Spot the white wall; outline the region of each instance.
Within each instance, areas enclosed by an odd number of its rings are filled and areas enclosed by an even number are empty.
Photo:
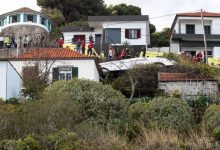
[[[118,22],[113,22],[109,21],[111,22],[103,22],[103,28],[121,28],[121,44],[126,41],[131,45],[148,45],[150,44],[150,40],[149,25],[149,21],[134,21]],[[125,39],[125,29],[141,29],[141,38],[137,39]]]
[[[5,61],[0,61],[0,71],[1,69],[0,78],[0,98],[3,98],[4,100],[15,97],[18,97],[21,89],[22,81],[21,77],[19,75],[9,63]]]
[[[185,25],[188,24],[195,24],[195,30],[196,34],[203,34],[203,30],[201,17],[179,17],[177,20],[177,21],[174,28],[176,32],[176,34],[180,34],[179,31],[179,22],[181,25],[181,34],[185,34],[186,33],[185,28],[186,28]],[[211,25],[211,34],[220,34],[219,26],[220,24],[220,18],[214,17],[204,17],[204,25]]]
[[[7,66],[7,62],[1,61],[0,64],[0,98],[6,99],[6,83],[7,69],[6,70]]]
[[[174,41],[170,42],[170,52],[173,53],[179,54],[180,53],[180,49],[179,42],[172,42]]]
[[[86,42],[89,42],[89,39],[90,33],[92,33],[93,38],[95,41],[95,34],[103,34],[100,32],[67,32],[63,32],[64,39],[64,43],[72,43],[72,39],[74,35],[85,35],[85,38]]]
[[[7,79],[7,96],[6,100],[7,99],[15,97],[18,97],[20,95],[20,91],[22,87],[22,79],[20,75],[19,77],[18,71],[17,73],[14,67],[13,69],[13,66],[9,63],[8,62]]]
[[[220,34],[220,18],[213,18],[212,23],[212,28],[211,31],[212,29],[211,33],[214,34]]]
[[[214,47],[213,50],[213,58],[220,58],[220,47]]]
[[[78,67],[78,78],[81,79],[86,79],[96,81],[98,82],[99,80],[99,74],[94,60],[82,60],[78,59],[80,60],[56,60],[53,64],[50,71],[50,75],[49,76],[52,81],[52,68],[59,67],[69,66],[72,67]],[[22,76],[22,67],[27,66],[33,66],[35,62],[36,61],[11,61],[11,63],[16,69],[21,76]],[[45,64],[45,62],[40,63],[43,64]],[[52,64],[51,61],[50,64]]]

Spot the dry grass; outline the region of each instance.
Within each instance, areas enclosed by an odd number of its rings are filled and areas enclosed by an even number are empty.
[[[137,149],[144,150],[207,150],[220,149],[220,145],[212,141],[209,137],[202,135],[200,136],[194,132],[193,131],[191,132],[192,134],[186,137],[174,132],[170,131],[166,132],[158,129],[152,130],[148,130],[144,128],[142,130],[142,136],[139,137],[134,143],[135,145],[139,145],[139,148]]]

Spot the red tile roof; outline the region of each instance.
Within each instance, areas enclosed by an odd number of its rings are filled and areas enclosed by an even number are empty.
[[[185,16],[188,17],[186,16],[191,17],[201,17],[201,12],[195,12],[191,13],[180,13],[176,15],[179,16]],[[220,13],[206,12],[204,12],[202,13],[204,17],[220,17]]]
[[[205,77],[193,75],[190,75],[186,73],[165,73],[161,72],[159,73],[158,74],[158,81],[163,82],[172,82],[185,81],[183,82],[190,81],[201,81],[206,80],[211,81],[215,81],[215,79],[210,77]]]
[[[71,50],[67,48],[40,48],[38,49],[34,49],[26,53],[21,54],[17,57],[9,58],[12,59],[81,59],[92,58],[96,58],[92,56],[88,56],[75,51]]]

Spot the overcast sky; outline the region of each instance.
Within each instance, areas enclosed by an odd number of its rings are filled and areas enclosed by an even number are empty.
[[[134,5],[140,7],[142,10],[142,14],[145,15],[149,15],[150,18],[150,22],[155,25],[156,25],[157,31],[161,30],[165,27],[171,27],[172,22],[175,16],[176,15],[171,15],[169,14],[174,14],[178,13],[185,12],[197,11],[201,9],[206,10],[204,11],[219,12],[220,14],[220,0],[104,0],[107,5],[114,4],[127,3],[125,4]],[[37,4],[36,0],[5,0],[7,1],[2,1],[1,4],[0,14],[11,11],[23,7],[28,7],[36,10],[40,10],[40,7],[37,6]],[[171,16],[162,17],[160,17],[165,15],[170,15]]]

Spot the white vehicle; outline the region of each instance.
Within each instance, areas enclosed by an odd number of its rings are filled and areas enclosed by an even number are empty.
[[[158,58],[151,58],[137,57],[139,58],[134,58],[118,60],[114,61],[104,62],[99,64],[101,67],[103,71],[105,71],[107,70],[111,72],[114,71],[118,71],[127,70],[131,68],[135,65],[142,64],[157,64],[161,65],[170,66],[174,65],[175,61],[170,60],[166,58],[156,57]]]

